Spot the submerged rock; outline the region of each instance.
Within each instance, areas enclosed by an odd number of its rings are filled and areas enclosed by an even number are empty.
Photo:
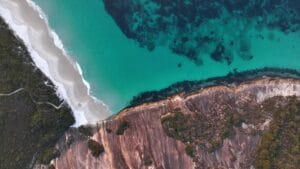
[[[106,10],[127,37],[133,39],[139,43],[141,47],[146,47],[149,51],[153,51],[156,46],[166,46],[174,53],[186,57],[198,65],[202,64],[203,56],[212,54],[212,58],[217,62],[222,62],[226,61],[229,66],[233,59],[232,53],[235,53],[242,59],[246,61],[252,59],[251,46],[249,45],[254,31],[260,35],[263,29],[272,30],[278,30],[286,34],[300,31],[300,13],[298,0],[288,0],[284,1],[280,0],[241,0],[237,1],[229,0],[224,0],[220,1],[216,0],[162,0],[125,0],[103,0]],[[222,56],[224,52],[214,52],[214,47],[223,42],[223,46],[227,51],[226,56]]]

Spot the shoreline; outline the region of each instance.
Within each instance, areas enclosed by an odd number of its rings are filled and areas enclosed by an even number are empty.
[[[76,122],[75,122],[74,126],[79,126],[85,124],[94,124],[101,120],[104,120],[112,114],[106,105],[95,97],[90,95],[90,88],[89,84],[82,76],[82,71],[78,63],[71,58],[64,49],[63,45],[58,36],[49,26],[46,16],[34,2],[30,0],[23,1],[15,0],[4,0],[0,2],[0,15],[13,31],[17,37],[18,37],[22,40],[31,56],[32,59],[37,67],[53,82],[56,87],[56,92],[59,97],[67,102],[71,109]]]
[[[190,81],[183,81],[172,84],[165,88],[159,90],[142,92],[133,97],[128,105],[114,114],[110,111],[106,105],[95,97],[90,94],[90,85],[84,78],[79,64],[67,54],[59,37],[49,26],[46,16],[36,4],[30,0],[21,1],[19,0],[4,0],[0,2],[0,15],[20,39],[22,39],[34,62],[39,69],[55,84],[57,95],[68,103],[73,112],[76,122],[74,126],[78,126],[86,124],[96,124],[101,121],[109,119],[114,116],[127,109],[144,104],[156,102],[178,95],[190,94],[204,88],[222,85],[229,86],[239,84],[266,76],[270,77],[291,78],[300,79],[300,73],[298,70],[279,68],[264,68],[239,72],[230,73],[226,76],[214,77],[202,80]]]
[[[210,87],[221,86],[237,86],[243,83],[251,82],[257,79],[262,79],[265,77],[274,78],[289,79],[293,79],[300,80],[300,71],[291,69],[281,68],[274,68],[266,67],[264,68],[251,70],[239,72],[231,72],[224,76],[214,77],[202,80],[188,81],[184,81],[175,83],[167,87],[160,90],[148,91],[139,94],[133,98],[130,102],[131,103],[119,112],[119,113],[127,109],[145,104],[150,103],[158,102],[180,94],[187,95],[192,95],[193,92],[196,92],[202,89],[206,89]]]
[[[300,78],[280,76],[261,76],[255,78],[238,82],[229,84],[218,84],[207,86],[204,88],[199,88],[195,90],[187,92],[186,91],[182,92],[172,95],[160,100],[149,102],[142,103],[138,105],[127,107],[122,110],[108,119],[112,120],[122,118],[127,115],[132,113],[136,113],[147,110],[165,106],[170,105],[175,109],[178,105],[177,103],[182,101],[191,99],[196,97],[205,96],[209,95],[213,93],[222,93],[228,91],[235,93],[243,92],[250,93],[255,92],[254,97],[255,95],[256,102],[262,102],[267,99],[278,96],[288,97],[291,96],[295,96],[300,97]]]

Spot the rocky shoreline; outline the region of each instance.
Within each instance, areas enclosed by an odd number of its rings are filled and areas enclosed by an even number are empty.
[[[256,148],[259,144],[263,133],[267,131],[272,113],[288,102],[290,96],[300,96],[300,80],[296,79],[286,78],[265,77],[230,86],[226,85],[213,86],[190,93],[184,93],[156,102],[142,104],[138,106],[125,109],[114,117],[95,126],[89,126],[85,132],[73,129],[66,133],[66,137],[59,142],[59,149],[63,150],[60,157],[54,160],[52,164],[56,169],[75,168],[107,169],[112,168],[168,168],[173,169],[179,168],[248,168],[254,165]],[[166,117],[176,117],[177,110],[180,110],[180,119],[190,119],[181,124],[181,121],[174,121],[169,124],[192,125],[185,128],[175,128],[175,136],[174,133],[174,125],[169,132],[168,124],[165,124]],[[94,140],[105,149],[97,157],[93,156],[91,150],[88,146],[88,140]],[[228,111],[233,116],[237,115],[244,120],[238,125],[227,126]],[[224,137],[224,128],[228,128],[227,132],[235,134],[228,134]],[[187,152],[188,146],[192,147],[191,151],[193,156]],[[206,135],[201,135],[207,131]],[[196,122],[192,119],[198,119]],[[121,129],[122,133],[118,133]]]
[[[287,78],[300,79],[300,73],[298,70],[278,68],[274,68],[266,67],[267,68],[246,71],[240,72],[232,72],[225,76],[209,78],[205,80],[188,81],[184,81],[173,84],[166,88],[156,91],[149,91],[139,94],[132,99],[129,104],[126,108],[133,107],[141,104],[159,101],[175,95],[179,93],[189,93],[205,88],[213,86],[224,85],[236,85],[264,77],[275,77],[273,78],[279,77],[285,79]]]

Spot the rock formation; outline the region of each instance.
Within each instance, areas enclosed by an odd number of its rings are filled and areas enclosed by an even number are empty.
[[[300,95],[300,81],[292,79],[272,78],[265,77],[257,80],[245,82],[237,86],[214,86],[191,93],[182,93],[164,100],[156,102],[143,104],[138,106],[126,109],[110,119],[100,123],[96,126],[90,127],[85,127],[92,132],[80,132],[76,129],[70,129],[65,135],[58,145],[62,156],[52,161],[52,167],[59,169],[81,169],[85,168],[94,169],[122,169],[130,168],[134,169],[143,168],[168,169],[213,168],[253,168],[256,148],[261,139],[261,133],[268,129],[269,124],[272,119],[272,113],[285,102],[287,96]],[[175,127],[176,131],[172,138],[172,131],[165,127],[163,121],[167,117],[172,117],[177,109],[183,114],[182,118],[187,117],[198,118],[200,123],[195,122],[191,125],[182,123],[182,126],[188,126],[191,128],[184,129]],[[87,144],[89,139],[96,141],[104,147],[104,151],[98,156],[93,156]],[[233,118],[237,113],[242,120],[239,124],[228,127],[228,112],[232,112]],[[224,131],[226,127],[235,133],[230,135]],[[186,135],[180,131],[194,131]],[[188,145],[192,145],[193,149],[188,150]],[[204,127],[194,129],[193,126]],[[175,123],[181,124],[173,121],[173,128]],[[186,123],[191,123],[187,119]],[[192,151],[190,155],[188,151]]]

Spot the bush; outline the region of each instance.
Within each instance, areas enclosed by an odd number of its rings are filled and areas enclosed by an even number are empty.
[[[92,127],[88,126],[80,126],[78,129],[81,133],[87,136],[93,136],[93,131]]]
[[[148,155],[144,160],[144,162],[143,162],[145,166],[151,166],[152,165],[152,161],[150,157]]]
[[[194,156],[195,158],[195,153],[194,146],[192,145],[188,145],[185,147],[185,151],[187,155],[193,158]]]
[[[50,81],[34,64],[23,42],[18,38],[14,34],[8,27],[0,16],[0,74],[1,78],[0,83],[0,91],[6,93],[13,91],[22,87],[24,90],[11,96],[0,99],[0,112],[6,112],[0,115],[0,136],[1,140],[0,149],[0,168],[6,169],[11,168],[21,169],[30,165],[32,157],[36,157],[38,162],[46,164],[54,157],[56,157],[57,153],[54,149],[56,143],[63,135],[66,130],[75,122],[70,109],[65,103],[59,110],[48,104],[42,104],[47,102],[59,105],[61,101],[56,95],[56,90],[54,86]],[[48,84],[44,84],[47,80]]]
[[[59,156],[59,151],[57,149],[53,148],[48,148],[46,149],[38,156],[37,161],[42,164],[49,164],[51,160]]]
[[[130,125],[128,121],[122,121],[119,125],[119,126],[116,132],[117,135],[123,135],[126,129],[127,129],[131,126]]]
[[[55,169],[54,164],[53,166],[52,164],[48,166],[48,169]]]
[[[261,141],[256,152],[256,159],[255,164],[257,169],[270,169],[274,168],[295,169],[299,169],[300,167],[300,120],[300,115],[299,104],[295,98],[291,98],[290,102],[287,106],[280,108],[282,109],[273,113],[273,119],[270,124],[269,130],[264,133],[262,137]]]
[[[97,157],[104,152],[104,148],[102,144],[98,143],[98,142],[91,139],[89,139],[88,142],[88,148],[89,148],[91,152],[94,157]]]
[[[113,132],[112,131],[110,128],[106,128],[106,132],[109,133]]]
[[[184,134],[191,130],[190,129],[191,126],[189,125],[192,121],[192,120],[191,116],[187,115],[185,115],[179,110],[175,109],[174,113],[161,119],[161,121],[163,128],[167,135],[176,139],[183,141],[183,142],[192,141],[192,140],[186,138]]]
[[[219,149],[222,145],[221,141],[218,141],[214,140],[209,143],[211,143],[211,147],[208,148],[208,152],[210,153],[214,152]]]

